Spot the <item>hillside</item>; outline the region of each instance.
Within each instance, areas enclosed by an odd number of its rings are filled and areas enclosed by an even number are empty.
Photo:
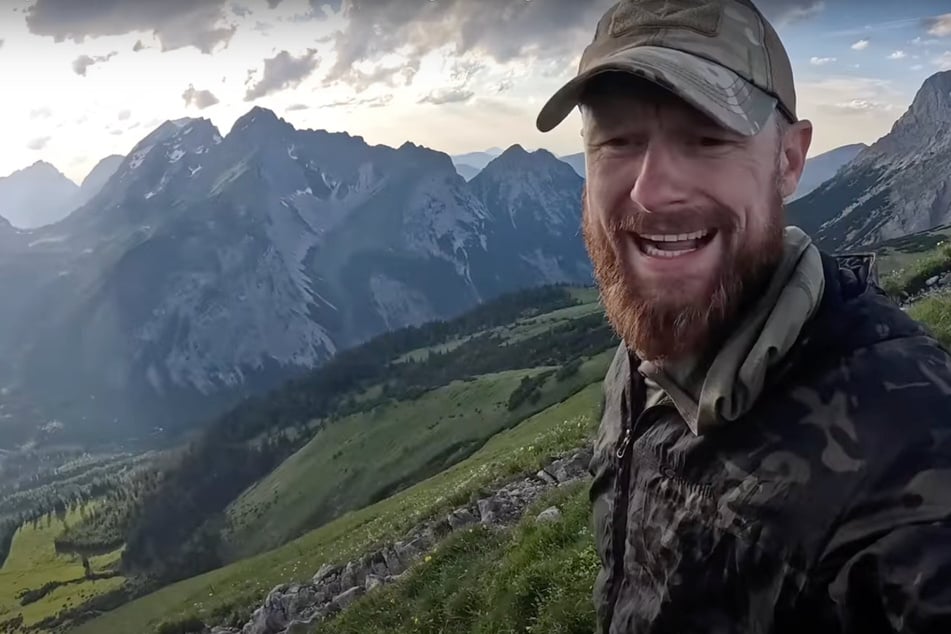
[[[561,378],[554,375],[558,367],[507,371],[455,382],[428,392],[419,398],[351,416],[319,431],[311,441],[230,505],[227,512],[232,528],[225,541],[238,558],[277,546],[345,511],[372,503],[413,482],[438,473],[481,446],[490,437],[524,419],[529,414],[567,398],[581,387],[598,380],[605,360],[600,355],[582,365],[575,374]],[[540,380],[538,399],[509,409],[508,403],[523,380]]]
[[[568,401],[602,377],[617,340],[606,321],[594,287],[549,286],[510,294],[482,304],[457,318],[391,331],[342,353],[322,367],[263,396],[251,398],[186,437],[187,443],[150,456],[125,456],[88,462],[94,468],[76,482],[93,488],[57,488],[65,501],[44,502],[38,492],[21,497],[26,515],[10,515],[14,531],[24,518],[42,517],[43,504],[71,514],[90,502],[82,517],[54,537],[55,546],[67,553],[117,557],[117,572],[124,581],[84,603],[63,606],[48,616],[63,625],[86,619],[92,610],[113,609],[158,588],[257,556],[368,506],[401,494],[424,480],[438,478],[492,444],[494,438],[545,410]],[[29,579],[33,592],[56,580],[43,573]],[[60,475],[55,484],[72,485]]]
[[[600,399],[600,382],[595,382],[568,399],[541,412],[509,430],[497,434],[473,455],[441,473],[361,510],[349,513],[283,546],[203,575],[174,584],[118,608],[77,628],[74,634],[112,634],[155,631],[161,623],[188,622],[196,618],[210,624],[240,624],[246,621],[255,607],[274,586],[284,583],[305,582],[324,564],[345,562],[397,538],[414,526],[430,518],[436,517],[496,482],[512,479],[515,474],[535,472],[553,456],[590,442],[597,425],[597,410]],[[599,372],[606,371],[609,358],[605,357]]]

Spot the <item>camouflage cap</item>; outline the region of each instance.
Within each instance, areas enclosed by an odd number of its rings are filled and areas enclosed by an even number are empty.
[[[619,0],[599,20],[593,41],[584,49],[577,75],[557,91],[542,108],[536,122],[539,131],[548,132],[564,120],[581,99],[588,80],[606,71],[623,71],[644,77],[668,89],[725,127],[744,135],[755,135],[768,120],[775,107],[790,121],[796,121],[796,97],[790,60],[776,32],[750,0]]]

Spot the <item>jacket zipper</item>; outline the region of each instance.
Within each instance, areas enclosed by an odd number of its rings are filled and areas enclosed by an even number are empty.
[[[612,621],[624,573],[624,559],[626,548],[627,518],[629,503],[630,478],[632,458],[631,445],[634,439],[635,428],[642,428],[641,415],[645,412],[639,411],[644,407],[643,389],[640,385],[636,395],[632,394],[628,405],[629,411],[622,421],[624,426],[623,434],[615,452],[619,464],[615,481],[615,506],[612,525],[613,533],[612,537],[614,558],[613,567],[614,582],[612,587],[608,620],[608,629]],[[630,389],[634,390],[634,381]],[[638,419],[633,423],[635,415]]]

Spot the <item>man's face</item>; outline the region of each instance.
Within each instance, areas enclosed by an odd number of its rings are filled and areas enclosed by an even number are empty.
[[[700,352],[731,321],[750,294],[757,292],[782,254],[784,219],[782,198],[791,185],[781,174],[782,147],[778,129],[771,124],[755,137],[744,137],[720,127],[683,102],[659,90],[634,96],[628,92],[596,97],[586,104],[584,133],[587,170],[583,218],[584,235],[610,320],[623,338],[643,359],[664,360]]]

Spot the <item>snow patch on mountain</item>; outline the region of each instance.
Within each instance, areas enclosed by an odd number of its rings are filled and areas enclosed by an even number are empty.
[[[137,169],[143,162],[145,158],[154,146],[152,144],[137,150],[130,156],[129,168],[133,170]]]

